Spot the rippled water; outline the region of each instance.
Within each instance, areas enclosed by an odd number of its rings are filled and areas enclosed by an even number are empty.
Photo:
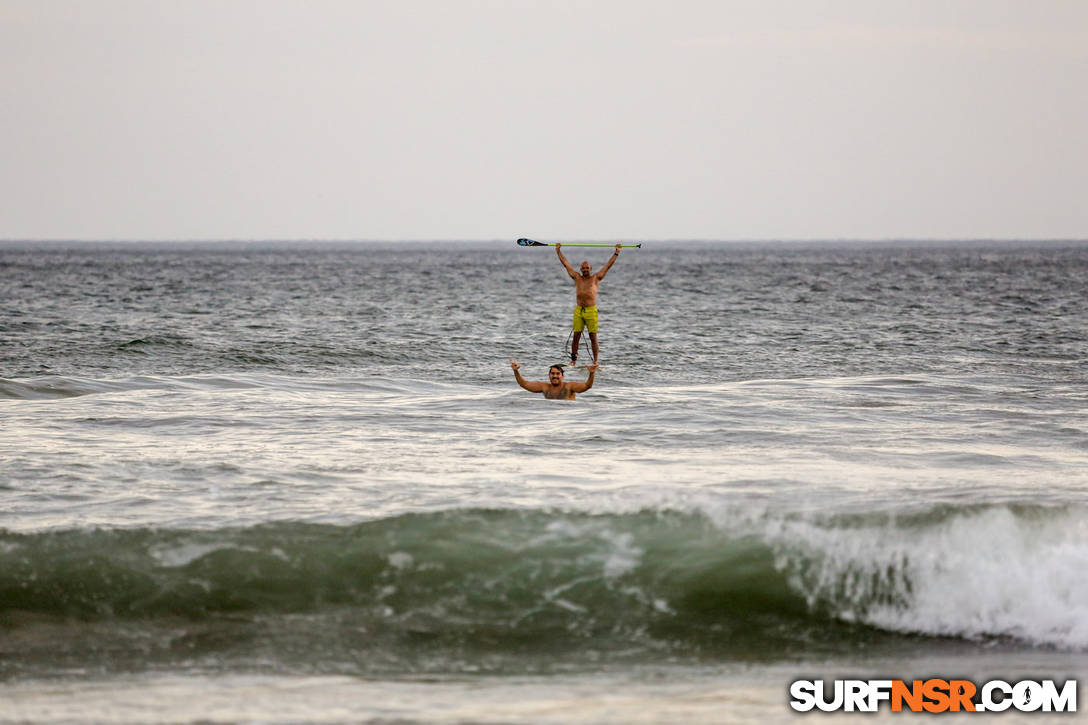
[[[815,670],[900,676],[1088,672],[1088,395],[1086,388],[1088,245],[959,244],[652,244],[626,251],[600,287],[602,365],[595,386],[574,402],[545,401],[516,387],[507,361],[514,357],[532,380],[563,359],[574,296],[552,250],[504,244],[8,245],[0,247],[0,684],[16,721],[59,722],[85,719],[49,700],[50,687],[94,703],[100,721],[639,722],[714,721],[738,698],[749,703],[737,720],[785,719],[787,682]],[[375,705],[373,687],[421,700]],[[571,249],[568,256],[601,264],[610,251]],[[199,709],[188,700],[203,692],[222,709]],[[240,703],[245,690],[266,705]]]
[[[550,249],[444,243],[428,245],[299,246],[195,245],[193,250],[155,246],[2,250],[4,342],[0,359],[7,377],[219,374],[239,371],[299,375],[368,375],[485,383],[494,379],[494,363],[514,353],[539,366],[562,357],[573,299],[570,283]],[[1084,381],[1086,267],[1088,247],[1037,246],[755,245],[676,244],[627,249],[601,288],[603,360],[624,370],[614,381],[636,385],[736,380],[919,374],[1028,374],[1034,379],[1079,383]],[[583,255],[598,267],[609,250],[568,249],[574,260]]]

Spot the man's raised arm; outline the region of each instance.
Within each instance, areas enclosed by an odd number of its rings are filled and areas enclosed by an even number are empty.
[[[562,253],[561,250],[561,243],[555,243],[556,254],[570,276],[575,279],[577,278],[576,272]]]
[[[588,374],[587,380],[583,382],[575,382],[569,383],[569,389],[576,393],[581,393],[590,389],[593,385],[595,373],[598,367],[598,363],[594,363],[594,364],[587,366]]]
[[[530,392],[538,393],[543,391],[545,387],[545,383],[538,381],[527,381],[519,372],[520,365],[511,359],[510,364],[515,376],[516,380],[521,387]]]
[[[618,259],[621,248],[621,244],[616,244],[614,253],[602,269],[596,275],[599,280],[603,280],[608,271]]]

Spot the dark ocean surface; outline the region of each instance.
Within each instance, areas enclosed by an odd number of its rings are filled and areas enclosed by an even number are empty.
[[[0,253],[0,722],[750,723],[791,720],[787,686],[801,676],[1085,678],[1088,663],[1088,243],[653,243],[625,250],[600,287],[601,363],[593,388],[571,402],[548,401],[515,385],[510,358],[534,381],[565,358],[574,288],[551,250],[504,243],[3,243]],[[570,261],[603,264],[611,249],[567,248]]]

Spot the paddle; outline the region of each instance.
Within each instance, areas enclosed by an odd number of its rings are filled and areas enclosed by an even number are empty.
[[[555,242],[540,242],[525,238],[521,238],[516,241],[518,245],[525,247],[556,246]],[[615,244],[601,243],[562,243],[562,246],[579,247],[615,247]],[[642,244],[620,244],[621,247],[635,247],[640,248]]]

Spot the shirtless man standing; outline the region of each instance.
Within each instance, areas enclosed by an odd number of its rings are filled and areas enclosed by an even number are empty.
[[[598,272],[594,274],[588,261],[582,261],[579,275],[561,252],[561,244],[556,242],[555,247],[559,259],[575,283],[576,289],[576,304],[573,317],[573,337],[571,349],[571,364],[576,363],[582,330],[588,330],[593,353],[594,365],[599,363],[599,347],[597,337],[598,326],[597,297],[599,284],[618,258],[621,248],[621,244],[616,244],[614,253],[609,260]]]
[[[574,400],[576,393],[585,392],[592,387],[597,366],[595,363],[587,367],[589,374],[586,382],[564,382],[564,372],[562,367],[558,365],[551,366],[549,370],[549,381],[527,381],[519,372],[520,365],[514,361],[510,360],[511,367],[514,372],[516,380],[520,386],[530,392],[543,393],[545,398],[560,400]]]

